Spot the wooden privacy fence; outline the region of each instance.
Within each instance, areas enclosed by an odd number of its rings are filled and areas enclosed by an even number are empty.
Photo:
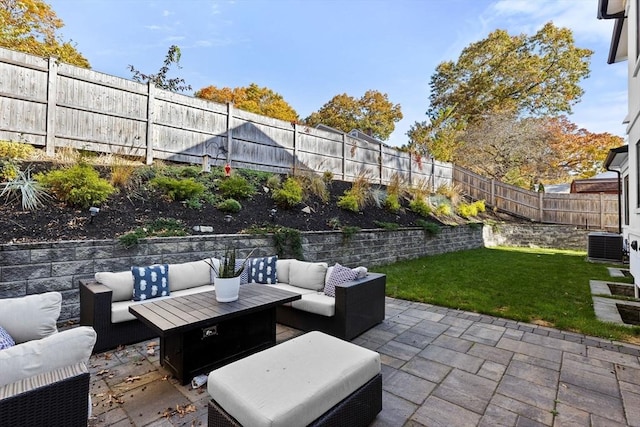
[[[347,134],[324,131],[239,110],[230,105],[220,104],[155,88],[151,85],[143,84],[39,57],[0,48],[0,139],[26,142],[44,148],[51,155],[57,147],[71,147],[93,151],[140,156],[149,164],[158,159],[202,165],[206,171],[210,166],[229,163],[234,167],[242,167],[279,173],[294,173],[300,170],[309,170],[322,173],[328,171],[338,178],[349,181],[364,171],[375,182],[386,184],[395,173],[412,185],[425,181],[435,188],[441,184],[451,184],[453,165],[436,161],[420,162],[407,153],[386,145],[355,138]]]
[[[453,175],[454,184],[459,185],[464,193],[477,200],[485,200],[487,205],[502,211],[535,221],[546,223],[567,224],[582,227],[617,232],[619,227],[618,196],[614,194],[579,194],[575,193],[561,194],[536,192],[527,190],[478,175],[455,165]]]

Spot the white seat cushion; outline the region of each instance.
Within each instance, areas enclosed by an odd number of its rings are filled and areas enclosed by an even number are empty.
[[[314,294],[318,292],[310,289],[293,286],[286,283],[279,283],[275,285],[267,285],[265,286],[269,286],[287,291],[298,294],[303,295],[310,294]]]
[[[59,292],[46,292],[46,293],[30,295],[24,297],[0,299],[0,324],[9,334],[12,337],[16,344],[46,337],[57,332],[57,327],[56,322],[60,314],[62,297]]]
[[[328,296],[323,293],[312,293],[310,294],[304,294],[300,300],[292,301],[291,305],[293,308],[316,314],[328,317],[334,316],[335,312],[335,298]]]
[[[0,387],[8,384],[81,362],[87,364],[96,340],[96,332],[90,327],[82,326],[52,334],[45,338],[29,341],[0,351]]]
[[[380,372],[380,358],[378,353],[328,335],[313,331],[210,372],[208,379],[208,392],[215,401],[242,425],[255,427],[298,426],[307,425],[369,381]]]

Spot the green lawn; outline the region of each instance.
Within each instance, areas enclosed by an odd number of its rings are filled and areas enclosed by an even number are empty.
[[[635,342],[640,334],[640,328],[615,325],[596,320],[589,285],[589,279],[616,281],[621,279],[610,278],[606,264],[586,262],[586,252],[559,250],[520,248],[482,248],[474,250],[451,253],[400,262],[376,268],[375,271],[387,274],[387,296],[417,301],[549,326],[561,329],[610,339]]]

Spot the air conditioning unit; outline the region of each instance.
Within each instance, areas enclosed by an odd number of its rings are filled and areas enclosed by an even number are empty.
[[[601,232],[593,232],[588,234],[588,259],[591,260],[617,262],[623,262],[623,238],[620,234]]]

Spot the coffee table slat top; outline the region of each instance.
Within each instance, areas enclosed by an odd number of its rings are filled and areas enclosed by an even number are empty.
[[[247,284],[240,287],[239,297],[237,301],[225,303],[216,302],[215,291],[211,291],[177,297],[172,297],[156,301],[152,300],[143,303],[130,306],[129,311],[161,335],[166,335],[197,327],[200,323],[204,325],[210,324],[212,318],[221,321],[243,315],[255,311],[266,309],[299,299],[301,295],[260,284]]]

